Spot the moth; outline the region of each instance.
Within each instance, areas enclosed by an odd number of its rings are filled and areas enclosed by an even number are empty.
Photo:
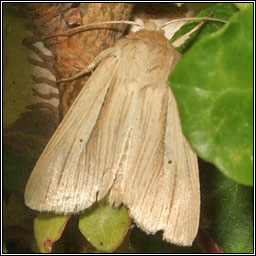
[[[164,36],[163,31],[148,27],[118,41],[115,46],[102,52],[86,70],[86,72],[98,65],[88,81],[79,94],[38,160],[28,181],[25,191],[25,204],[33,209],[41,211],[52,211],[56,213],[69,214],[78,213],[91,206],[96,202],[106,197],[108,202],[116,207],[123,204],[128,208],[130,215],[138,226],[148,233],[154,233],[163,229],[163,238],[169,242],[185,246],[191,245],[198,231],[200,208],[200,190],[197,157],[188,143],[182,132],[176,100],[167,84],[167,78],[174,68],[181,56]]]

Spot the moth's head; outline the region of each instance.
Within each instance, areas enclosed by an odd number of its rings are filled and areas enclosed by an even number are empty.
[[[130,31],[131,32],[135,32],[140,30],[143,29],[151,31],[158,31],[163,33],[168,40],[170,40],[177,30],[179,30],[180,27],[186,23],[182,21],[181,22],[177,22],[168,26],[163,27],[163,25],[169,20],[164,19],[154,20],[150,20],[143,22],[143,21],[139,19],[135,19],[134,22],[137,25],[132,25]]]
[[[159,26],[157,26],[157,24],[152,20],[149,21],[145,23],[144,24],[144,28],[145,30],[154,31],[159,31],[161,30]]]

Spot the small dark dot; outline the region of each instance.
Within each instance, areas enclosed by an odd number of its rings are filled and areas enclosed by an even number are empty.
[[[104,243],[102,242],[100,242],[100,245],[104,245]]]
[[[80,139],[80,142],[83,142],[83,139]]]
[[[172,162],[172,160],[170,160],[169,159],[168,164],[171,164]]]

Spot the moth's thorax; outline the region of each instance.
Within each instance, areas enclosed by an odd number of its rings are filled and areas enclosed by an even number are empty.
[[[158,31],[140,30],[140,31],[130,34],[125,38],[119,41],[114,48],[120,62],[123,71],[126,75],[126,79],[133,79],[138,81],[140,79],[146,79],[149,81],[144,81],[143,84],[147,82],[151,84],[165,84],[168,76],[171,71],[180,58],[180,54],[176,51],[169,41],[167,40],[162,32]],[[156,79],[159,82],[153,83]]]

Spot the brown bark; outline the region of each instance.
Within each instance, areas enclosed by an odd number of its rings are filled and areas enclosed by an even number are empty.
[[[107,29],[105,24],[102,29],[95,28],[73,35],[69,37],[63,36],[47,39],[45,42],[55,57],[55,67],[57,79],[67,78],[74,75],[86,67],[101,51],[114,45],[117,40],[121,38],[126,28],[126,25],[115,25],[107,25],[112,29]],[[100,21],[129,20],[133,6],[133,4],[127,3],[98,3],[64,4],[65,3],[44,4],[32,12],[35,23],[37,24],[40,37],[44,37],[52,34],[66,31],[75,26],[84,25]],[[88,79],[90,74],[73,81],[59,84],[60,98],[60,113],[65,114],[75,98]]]

